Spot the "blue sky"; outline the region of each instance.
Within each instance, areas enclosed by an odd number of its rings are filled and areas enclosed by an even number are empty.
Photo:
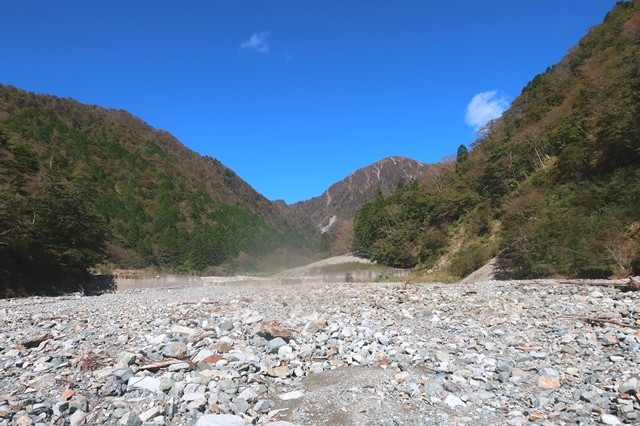
[[[47,93],[105,107],[125,109],[159,129],[167,130],[196,152],[217,158],[269,199],[283,199],[289,203],[314,197],[353,171],[388,156],[400,155],[431,163],[454,153],[459,145],[472,143],[476,129],[507,106],[527,82],[560,59],[593,26],[601,22],[616,0],[459,1],[401,1],[167,0],[4,0],[0,30],[0,82],[38,93]]]

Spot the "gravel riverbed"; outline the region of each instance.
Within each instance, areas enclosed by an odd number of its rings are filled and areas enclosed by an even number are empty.
[[[55,298],[0,299],[0,425],[240,425],[244,424],[299,425],[495,425],[640,424],[640,293],[580,283],[570,284],[545,281],[494,281],[471,284],[414,284],[364,283],[313,284],[267,289],[212,287],[133,291],[89,297],[77,295]]]

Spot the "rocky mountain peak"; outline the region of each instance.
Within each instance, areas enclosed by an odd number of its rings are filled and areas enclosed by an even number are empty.
[[[351,173],[344,179],[334,184],[321,195],[306,201],[299,202],[290,206],[295,216],[308,217],[321,232],[326,232],[340,224],[346,221],[350,221],[358,208],[374,197],[376,189],[380,188],[384,194],[388,194],[395,189],[400,182],[416,179],[426,170],[427,165],[409,158],[398,156],[391,156],[359,169]]]

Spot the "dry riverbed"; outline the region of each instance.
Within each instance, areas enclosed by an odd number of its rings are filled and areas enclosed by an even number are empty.
[[[216,287],[133,291],[90,297],[80,296],[0,300],[0,425],[220,425],[225,424],[320,425],[487,425],[640,424],[639,386],[640,368],[640,294],[612,288],[544,281],[527,282],[491,281],[472,284],[310,284],[272,289]]]

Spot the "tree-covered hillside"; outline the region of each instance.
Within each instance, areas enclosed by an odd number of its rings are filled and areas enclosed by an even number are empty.
[[[37,288],[45,291],[81,274],[89,266],[97,265],[118,268],[148,268],[176,272],[195,272],[239,258],[243,269],[260,256],[277,253],[295,263],[315,249],[311,230],[290,221],[281,210],[256,192],[229,169],[213,158],[201,156],[191,151],[166,132],[156,130],[126,112],[84,105],[68,99],[32,94],[12,87],[0,86],[0,293],[15,294]]]
[[[354,222],[355,237],[354,248],[381,262],[404,267],[418,266],[431,272],[449,273],[453,277],[462,277],[496,255],[505,275],[516,278],[550,276],[606,277],[640,272],[640,2],[619,2],[600,25],[591,30],[560,62],[532,80],[501,118],[489,124],[467,154],[464,149],[458,151],[457,161],[441,165],[440,172],[425,176],[415,185],[405,187],[387,197],[379,196],[359,211]]]

